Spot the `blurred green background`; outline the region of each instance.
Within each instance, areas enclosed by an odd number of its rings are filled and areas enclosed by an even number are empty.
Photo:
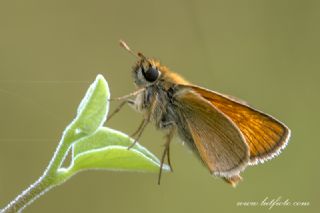
[[[83,172],[51,191],[27,208],[25,212],[217,212],[270,212],[267,207],[239,207],[236,202],[245,201],[261,202],[264,198],[311,202],[309,207],[273,207],[271,212],[315,212],[319,207],[319,158],[317,153],[320,147],[319,138],[315,135],[319,131],[320,51],[320,1],[283,0],[247,1],[145,1],[57,0],[53,1],[33,0],[0,0],[0,111],[0,207],[4,205],[40,176],[54,152],[63,130],[75,115],[75,110],[89,85],[98,73],[102,73],[109,83],[113,97],[124,95],[134,90],[130,71],[135,59],[118,46],[118,40],[124,38],[133,49],[141,51],[148,56],[157,58],[195,84],[244,99],[259,109],[271,114],[286,123],[292,129],[292,137],[288,146],[279,157],[260,166],[250,167],[243,173],[244,181],[235,189],[217,178],[211,177],[209,173],[186,147],[177,138],[172,144],[172,157],[174,172],[163,176],[161,187],[157,185],[157,174],[114,172]],[[106,125],[130,134],[136,129],[142,116],[127,107]],[[159,157],[162,150],[163,134],[149,125],[140,142]]]

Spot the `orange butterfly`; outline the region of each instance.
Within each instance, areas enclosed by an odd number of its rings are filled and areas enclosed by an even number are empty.
[[[220,177],[234,186],[241,180],[240,172],[244,170],[248,165],[253,165],[270,159],[279,154],[282,149],[287,145],[290,135],[290,131],[284,124],[272,117],[249,106],[244,102],[229,96],[223,95],[213,91],[193,85],[185,80],[177,74],[172,72],[166,67],[162,65],[156,60],[147,58],[141,53],[135,54],[122,40],[119,44],[138,58],[132,72],[135,85],[139,88],[137,91],[117,99],[125,99],[109,118],[121,109],[127,102],[144,115],[144,119],[138,129],[133,135],[137,135],[136,140],[138,140],[147,124],[151,121],[155,123],[156,127],[166,131],[166,139],[165,146],[161,161],[161,166],[159,176],[159,184],[164,160],[167,155],[168,164],[171,166],[169,150],[170,141],[176,133],[199,157],[213,175]],[[136,97],[132,100],[128,98]]]

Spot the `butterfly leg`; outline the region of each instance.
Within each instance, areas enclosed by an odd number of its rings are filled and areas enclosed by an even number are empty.
[[[174,125],[176,124],[172,121],[166,121],[168,122],[163,122],[160,124],[160,128],[164,129],[169,128],[177,128]],[[170,167],[171,172],[173,172],[173,170],[170,159],[170,147],[168,144],[167,157],[167,161]],[[171,133],[173,134],[171,137],[173,137],[173,136],[174,134],[175,133]],[[170,133],[167,135],[166,136],[167,138]]]
[[[155,101],[153,101],[150,108],[149,112],[148,112],[143,120],[136,131],[131,135],[132,137],[137,134],[139,135],[135,138],[135,141],[127,148],[129,149],[133,147],[137,142],[141,136],[145,128],[150,121],[151,121],[151,117],[153,114],[157,105],[157,102]]]
[[[115,110],[108,116],[107,120],[108,122],[111,118],[112,117],[121,110],[124,105],[128,103],[128,104],[133,105],[135,104],[134,100],[128,99],[129,98],[135,96],[139,94],[145,90],[145,88],[141,88],[141,89],[135,91],[131,93],[130,94],[115,98],[110,98],[109,101],[116,101],[123,100]]]
[[[134,141],[128,148],[128,150],[132,148],[137,142],[140,138],[145,128],[149,122],[149,120],[147,119],[143,119],[143,120],[138,128],[132,135],[132,136],[137,135],[137,136]]]
[[[140,88],[142,89],[139,89],[133,92],[123,96],[115,98],[110,98],[109,101],[115,101],[124,100],[137,95],[145,91],[145,88]]]
[[[123,108],[124,105],[129,104],[134,104],[134,101],[130,99],[122,101],[116,109],[111,113],[110,114],[107,119],[107,121],[108,121]]]
[[[141,130],[141,129],[143,126],[145,122],[145,119],[143,119],[140,124],[136,131],[131,134],[130,137],[132,137],[132,138],[138,134]]]
[[[160,183],[163,167],[165,157],[167,156],[168,163],[171,171],[173,171],[172,168],[170,158],[170,143],[175,133],[176,129],[176,127],[174,126],[172,126],[169,132],[166,136],[166,141],[164,145],[165,147],[162,156],[161,160],[159,174],[158,179],[158,183],[160,186]]]

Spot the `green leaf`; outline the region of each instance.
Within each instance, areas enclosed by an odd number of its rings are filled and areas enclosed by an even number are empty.
[[[128,148],[135,141],[125,134],[109,128],[101,126],[106,119],[109,108],[109,100],[110,95],[107,83],[101,75],[98,75],[95,81],[90,87],[78,108],[78,112],[76,117],[66,129],[63,136],[61,146],[57,150],[62,150],[58,157],[58,164],[55,165],[56,172],[55,183],[62,183],[73,175],[80,171],[91,169],[99,169],[123,171],[135,171],[158,172],[160,165],[160,161],[148,150],[137,143],[129,151]],[[72,157],[70,166],[66,168],[61,167],[63,161],[71,145]],[[169,171],[169,166],[163,165],[163,171]],[[57,169],[56,165],[59,165]]]
[[[87,137],[81,139],[74,144],[73,143],[72,163],[66,170],[72,173],[78,172],[82,170],[93,169],[99,169],[116,170],[120,171],[124,170],[129,171],[136,171],[159,172],[160,161],[150,152],[148,150],[137,143],[132,148],[128,150],[128,147],[132,144],[134,140],[123,133],[106,127],[101,127],[97,132]],[[169,166],[165,165],[162,167],[165,171],[169,170]]]
[[[102,126],[106,119],[107,114],[109,110],[109,103],[108,99],[110,98],[110,94],[107,82],[102,75],[98,75],[95,80],[93,84],[91,84],[80,104],[77,111],[77,115],[75,119],[71,122],[64,132],[63,139],[66,143],[71,143],[83,137],[91,134],[95,132],[98,128]]]

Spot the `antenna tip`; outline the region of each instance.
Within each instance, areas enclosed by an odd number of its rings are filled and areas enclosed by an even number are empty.
[[[119,42],[120,46],[127,50],[127,51],[136,57],[139,58],[139,57],[142,58],[146,59],[145,55],[144,57],[142,53],[137,53],[139,54],[134,53],[130,48],[123,40],[119,40]]]
[[[119,42],[120,46],[124,48],[129,51],[131,51],[131,50],[127,44],[122,40],[119,40]]]

